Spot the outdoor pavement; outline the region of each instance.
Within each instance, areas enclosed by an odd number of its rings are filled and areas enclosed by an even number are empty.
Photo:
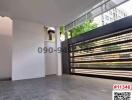
[[[95,78],[93,78],[81,76],[67,75],[63,75],[62,77],[54,76],[49,76],[45,78],[33,79],[29,80],[15,81],[14,82],[8,81],[0,81],[0,100],[112,100],[112,88],[113,84],[124,83],[130,83],[128,82],[118,81],[114,80]]]

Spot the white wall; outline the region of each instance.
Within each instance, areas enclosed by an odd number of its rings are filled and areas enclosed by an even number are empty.
[[[45,59],[46,54],[39,54],[37,51],[38,47],[44,47],[44,40],[46,41],[49,48],[49,44],[48,42],[52,42],[51,41],[48,41],[48,36],[46,32],[47,31],[44,31],[43,25],[35,23],[19,20],[13,20],[13,22],[12,21],[10,18],[4,17],[0,17],[0,79],[3,78],[8,78],[12,77],[12,80],[16,80],[27,79],[44,77],[46,73],[47,75],[52,74],[56,74],[60,73],[60,67],[58,70],[57,62],[58,62],[56,52],[50,56]],[[50,66],[49,73],[48,70],[45,74],[45,69],[49,67],[47,66]],[[48,59],[51,57],[53,61],[51,64],[51,59]],[[56,43],[52,41],[54,44]]]
[[[45,53],[45,74],[48,75],[55,75],[56,74],[57,76],[57,58],[56,60],[57,56],[56,58],[56,52],[54,51],[52,53],[49,53],[49,49],[47,53]],[[49,36],[47,32],[47,30],[45,27],[44,32],[44,41],[45,39],[44,44],[47,49],[52,48],[54,49],[52,50],[55,50],[56,49],[55,44],[55,34],[52,34],[52,40],[49,40]]]
[[[11,74],[12,60],[12,20],[10,18],[6,17],[1,17],[0,15],[0,79],[9,78],[11,78]]]
[[[56,58],[56,52],[54,50],[56,49],[55,46],[55,42],[51,41],[45,41],[45,46],[47,49],[50,49],[50,51],[48,50],[47,54],[46,52],[45,55],[45,69],[46,75],[57,75],[57,58],[56,60],[57,56]],[[52,51],[53,50],[53,53]]]
[[[61,55],[62,57],[61,53],[57,52],[56,54],[56,58],[57,68],[57,74],[58,76],[62,76],[62,60]],[[58,28],[56,28],[55,40],[56,48],[57,49],[61,47],[60,33],[60,29]]]
[[[48,49],[49,47],[53,47],[54,51],[53,53],[49,53],[45,54],[45,62],[46,60],[45,65],[46,71],[46,75],[50,75],[55,74],[59,76],[63,75],[62,74],[62,64],[61,53],[60,53],[57,51],[56,50],[61,47],[60,32],[60,28],[59,27],[55,27],[56,31],[55,35],[54,33],[53,36],[54,40],[50,41],[48,39],[48,32],[47,34],[46,32],[46,29],[45,32],[46,34],[43,34],[45,35],[45,41],[46,39],[45,43],[45,47],[47,44]]]
[[[12,80],[28,79],[32,78],[36,78],[43,77],[45,76],[44,55],[37,52],[37,48],[40,47],[44,47],[44,32],[43,25],[38,24],[25,21],[16,20],[12,20],[14,21],[13,24],[13,56],[12,63],[13,61],[12,68]]]

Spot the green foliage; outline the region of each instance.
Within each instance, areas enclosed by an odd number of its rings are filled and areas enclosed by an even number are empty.
[[[60,28],[60,32],[62,40],[64,41],[65,39],[65,30],[64,26],[61,26]],[[68,36],[68,38],[71,38],[70,33],[71,32],[66,32],[66,33]]]
[[[91,21],[86,21],[86,22],[78,26],[73,28],[73,29],[70,30],[68,35],[72,35],[70,36],[74,37],[78,35],[82,34],[93,29],[97,28],[97,24],[96,24]],[[77,47],[82,48],[87,48],[95,44],[91,44],[85,43],[87,44],[82,44]],[[85,50],[84,52],[89,52],[89,50]]]
[[[81,25],[74,28],[69,31],[72,35],[72,37],[82,34],[85,32],[89,31],[93,29],[97,28],[97,24],[96,24],[91,21],[87,21]]]
[[[60,31],[63,35],[65,31],[64,26],[62,26],[60,27]]]

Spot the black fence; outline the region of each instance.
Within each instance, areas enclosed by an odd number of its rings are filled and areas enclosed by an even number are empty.
[[[103,76],[107,76],[114,77],[112,76],[121,77],[127,77],[132,78],[132,16],[130,16],[125,18],[114,22],[104,26],[85,33],[73,38],[67,40],[63,42],[62,43],[62,48],[66,50],[62,54],[62,59],[63,69],[63,73],[75,74],[90,75],[98,75],[102,77]]]

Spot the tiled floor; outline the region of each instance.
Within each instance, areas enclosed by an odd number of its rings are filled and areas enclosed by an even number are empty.
[[[20,81],[11,82],[7,81],[0,82],[0,100],[112,100],[112,85],[115,83],[127,83],[125,82],[118,81],[112,80],[102,79],[96,78],[92,78],[80,76],[73,76],[65,75],[61,77],[53,76],[51,76],[44,79],[43,78],[39,79],[26,80]]]

